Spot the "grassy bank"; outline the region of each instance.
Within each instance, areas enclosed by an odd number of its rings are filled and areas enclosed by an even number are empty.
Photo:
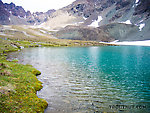
[[[30,65],[26,65],[18,64],[17,61],[7,61],[5,56],[7,52],[15,51],[19,50],[19,46],[17,47],[16,47],[14,42],[12,41],[4,40],[0,39],[0,82],[0,109],[1,113],[9,113],[22,112],[26,113],[40,112],[44,112],[44,110],[47,106],[48,105],[46,101],[42,99],[37,97],[36,92],[42,88],[42,83],[35,77],[41,73]]]

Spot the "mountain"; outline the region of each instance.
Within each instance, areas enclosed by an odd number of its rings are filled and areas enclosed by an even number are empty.
[[[89,36],[94,38],[90,39],[90,40],[103,41],[110,41],[114,40],[125,41],[150,40],[150,32],[149,34],[150,26],[150,10],[149,3],[150,5],[150,0],[76,0],[76,1],[58,11],[60,12],[61,10],[61,14],[62,16],[65,12],[67,16],[69,17],[65,18],[65,22],[61,20],[57,23],[59,23],[60,21],[61,25],[54,26],[50,29],[56,29],[60,30],[54,34],[59,38],[75,39],[88,40]],[[49,18],[49,20],[43,25],[45,26],[49,25],[50,27],[52,24],[51,18]],[[91,30],[96,32],[97,30],[101,30],[102,32],[98,34],[93,32],[93,36],[91,33]],[[84,35],[85,26],[89,31],[90,32],[85,32],[85,34]],[[71,16],[75,18],[71,19],[73,18],[68,19]],[[52,19],[55,20],[54,18],[57,18],[57,15]],[[101,35],[103,33],[107,36]],[[76,28],[75,28],[71,26],[76,26]],[[106,38],[106,36],[109,37],[110,38]],[[95,37],[99,37],[97,38],[95,40]],[[74,20],[78,20],[79,21],[74,21]]]
[[[53,9],[46,12],[45,13],[41,12],[36,12],[32,14],[30,13],[32,12],[28,11],[26,12],[23,8],[22,6],[17,6],[13,3],[8,4],[6,3],[2,3],[4,2],[0,1],[0,24],[5,25],[29,25],[40,24],[46,21],[47,21],[47,20],[51,14],[52,13],[56,11]]]
[[[14,6],[16,5],[12,3],[10,4],[6,4],[0,3],[0,24],[22,24],[39,25],[35,27],[40,27],[49,31],[51,31],[54,36],[58,38],[64,39],[81,40],[85,40],[104,41],[108,42],[117,40],[122,41],[133,41],[146,40],[150,40],[150,9],[149,4],[150,6],[150,0],[76,0],[76,1],[69,5],[65,7],[55,11],[56,10],[49,10],[49,11],[45,13],[41,12],[38,12],[31,14],[30,11],[25,12],[23,8],[20,6]]]
[[[76,0],[76,1],[69,5],[53,13],[50,17],[46,22],[42,24],[42,27],[52,30],[60,30],[57,32],[53,34],[59,38],[75,39],[86,40],[107,41],[118,40],[123,41],[128,40],[126,41],[139,40],[149,40],[150,38],[150,32],[149,34],[150,26],[150,10],[149,3],[150,5],[150,0]],[[100,30],[102,32],[96,32]],[[101,35],[104,34],[106,35]],[[110,38],[105,38],[108,37]]]
[[[82,17],[84,18],[84,22],[83,25],[90,25],[97,20],[99,20],[98,25],[101,26],[106,24],[119,22],[119,23],[128,21],[132,23],[133,24],[140,24],[142,20],[143,21],[149,18],[150,14],[150,7],[149,9],[150,0],[77,0],[72,4],[63,9],[67,10],[67,12],[77,16],[78,17]]]
[[[75,19],[70,19],[72,24],[94,26],[101,26],[106,24],[120,22],[118,23],[128,22],[134,24],[140,25],[140,23],[149,18],[150,14],[150,7],[149,9],[150,0],[138,0],[140,1],[134,0],[76,0],[76,1],[72,3],[72,4],[61,9],[52,16],[51,17],[47,23],[47,26],[49,22],[50,24],[50,20],[55,17],[56,17],[56,19],[58,14],[59,16],[65,14],[67,15],[66,18],[73,16],[74,18]],[[79,20],[75,22],[72,20],[76,19]],[[67,23],[70,24],[70,21]],[[62,21],[61,19],[60,21]],[[95,25],[94,23],[95,21]]]

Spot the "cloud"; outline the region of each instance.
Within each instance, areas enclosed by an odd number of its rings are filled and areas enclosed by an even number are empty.
[[[14,1],[10,0],[1,0],[5,3],[9,3],[13,2],[14,3],[18,6],[22,6],[25,10],[30,10],[32,12],[40,11],[45,12],[50,9],[59,9],[66,6],[70,4],[74,1],[76,0],[12,0]]]

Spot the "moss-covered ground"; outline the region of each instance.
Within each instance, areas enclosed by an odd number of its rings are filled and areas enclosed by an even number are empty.
[[[15,51],[19,50],[19,45],[18,47],[14,46],[16,42],[5,40],[0,39],[0,83],[0,112],[3,113],[29,113],[44,112],[44,110],[47,106],[48,105],[46,101],[42,99],[37,97],[36,92],[42,88],[42,83],[35,77],[40,74],[41,73],[30,65],[25,65],[19,64],[18,65],[17,60],[11,61],[12,62],[6,60],[6,53],[11,51]]]

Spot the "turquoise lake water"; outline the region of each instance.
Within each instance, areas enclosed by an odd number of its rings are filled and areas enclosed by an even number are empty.
[[[49,105],[45,112],[46,113],[75,113],[79,112],[84,113],[105,112],[109,112],[142,113],[140,112],[146,113],[150,112],[150,55],[150,47],[134,46],[112,46],[108,47],[46,47],[24,49],[20,52],[9,53],[9,59],[18,59],[20,63],[27,64],[31,64],[43,73],[37,78],[43,82],[43,89],[38,92],[38,96],[48,101]]]

